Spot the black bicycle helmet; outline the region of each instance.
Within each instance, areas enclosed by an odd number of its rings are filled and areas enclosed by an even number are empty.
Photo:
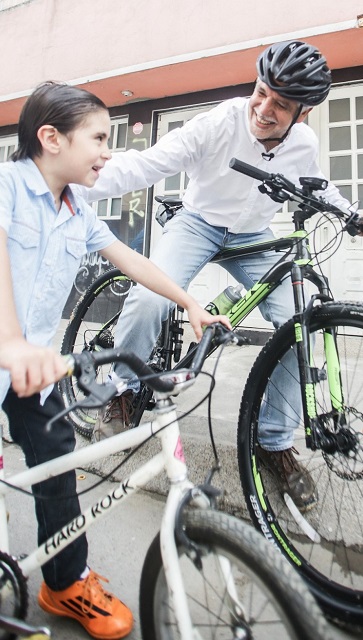
[[[261,54],[257,61],[257,68],[260,79],[272,89],[284,97],[296,101],[304,106],[315,106],[323,102],[328,95],[331,83],[331,73],[327,65],[325,57],[313,46],[303,42],[294,40],[272,45]]]

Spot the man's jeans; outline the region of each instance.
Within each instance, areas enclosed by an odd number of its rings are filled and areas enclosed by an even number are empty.
[[[183,209],[165,225],[163,235],[151,257],[153,262],[183,288],[187,289],[191,281],[221,248],[231,248],[239,245],[267,241],[274,237],[271,230],[267,229],[261,233],[243,234],[232,234],[224,227],[211,226],[199,215]],[[122,313],[119,319],[115,337],[115,344],[125,350],[135,352],[144,362],[148,359],[161,329],[161,323],[166,319],[172,303],[160,296],[139,285],[132,288]],[[269,392],[271,403],[265,405],[264,418],[260,418],[259,441],[266,449],[280,450],[292,447],[293,437],[293,429],[298,425],[300,412],[299,385],[291,383],[291,370],[296,382],[297,376],[296,358],[293,353],[284,359],[284,365],[279,367],[278,375],[274,375],[275,381],[271,382]],[[220,264],[239,282],[247,289],[251,288],[282,255],[272,251],[226,260]],[[294,314],[294,307],[291,281],[288,277],[259,307],[264,318],[272,323],[276,329]],[[130,370],[122,364],[118,364],[114,370],[120,378],[130,378],[130,388],[136,388]],[[283,394],[275,389],[277,383]]]

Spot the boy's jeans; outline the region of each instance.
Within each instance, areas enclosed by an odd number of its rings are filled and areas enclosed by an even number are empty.
[[[2,406],[8,417],[11,437],[23,450],[27,466],[32,467],[72,451],[75,446],[74,428],[64,418],[54,423],[50,432],[46,432],[45,427],[48,420],[65,408],[56,387],[42,406],[40,402],[40,395],[36,394],[28,398],[20,398],[10,389]],[[35,496],[36,513],[38,524],[38,544],[42,543],[80,514],[80,507],[76,492],[76,476],[73,470],[32,486]],[[43,576],[46,583],[52,590],[64,590],[79,579],[87,564],[87,537],[83,534],[42,567]]]

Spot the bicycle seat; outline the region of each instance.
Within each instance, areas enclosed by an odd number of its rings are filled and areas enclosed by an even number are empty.
[[[155,200],[160,203],[164,204],[171,207],[181,207],[182,205],[182,200],[176,198],[165,196],[155,196]]]

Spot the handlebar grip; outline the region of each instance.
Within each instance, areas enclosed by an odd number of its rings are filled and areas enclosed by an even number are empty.
[[[231,168],[250,177],[258,180],[263,182],[264,181],[270,179],[272,174],[270,174],[236,158],[232,158],[229,164],[230,168]]]
[[[215,331],[213,325],[208,325],[205,330],[201,342],[199,343],[191,365],[191,369],[198,375],[203,365],[208,353]]]

